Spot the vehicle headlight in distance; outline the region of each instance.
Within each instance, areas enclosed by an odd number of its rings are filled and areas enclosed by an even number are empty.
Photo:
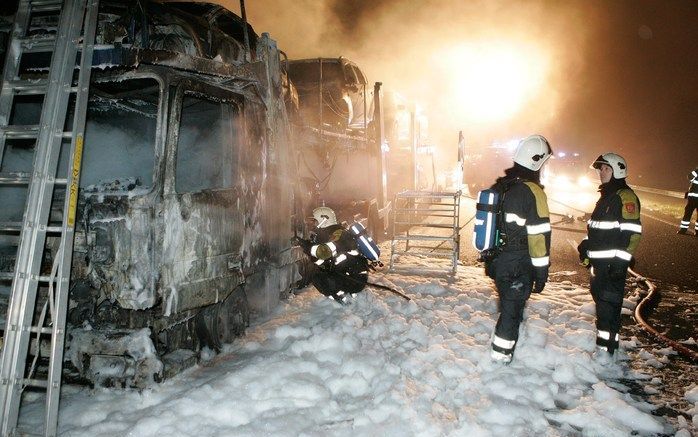
[[[590,179],[586,176],[580,176],[577,181],[578,185],[581,187],[587,187],[592,186],[592,183]]]

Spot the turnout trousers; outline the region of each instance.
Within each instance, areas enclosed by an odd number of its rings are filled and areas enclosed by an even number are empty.
[[[532,289],[532,267],[530,257],[527,251],[517,251],[513,252],[502,252],[493,262],[495,283],[499,297],[499,306],[500,314],[495,329],[495,337],[514,342],[518,341],[519,327],[522,321],[524,308]]]
[[[698,211],[698,197],[689,197],[686,205],[684,210],[684,214],[682,218],[680,228],[684,229],[688,229],[691,219],[694,211]],[[698,216],[695,223],[695,229],[698,230]]]
[[[590,286],[592,295],[596,308],[597,345],[604,347],[611,353],[617,349],[619,344],[619,333],[621,326],[621,315],[623,299],[625,291],[625,280],[627,273],[621,277],[611,278],[609,275],[610,263],[594,263],[594,276],[592,277]]]

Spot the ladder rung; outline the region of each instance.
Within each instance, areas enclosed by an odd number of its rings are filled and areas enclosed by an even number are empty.
[[[451,250],[447,253],[432,252],[422,251],[414,251],[410,250],[406,251],[402,250],[396,250],[392,252],[395,255],[400,255],[404,254],[411,255],[421,255],[437,257],[451,258],[453,255],[453,251]]]
[[[454,208],[447,209],[443,209],[421,208],[396,208],[395,211],[398,212],[455,212]]]
[[[0,127],[0,131],[3,131],[8,139],[30,139],[37,138],[39,129],[39,125],[11,125]]]
[[[0,272],[0,280],[12,280],[14,277],[14,272],[10,272],[4,271],[2,272]]]
[[[32,9],[33,8],[37,6],[42,6],[55,5],[62,6],[63,4],[63,0],[31,0]]]
[[[53,333],[53,329],[49,327],[41,327],[33,326],[29,328],[29,332],[34,333],[36,334],[37,332],[41,334],[51,334]]]
[[[54,36],[50,38],[21,38],[20,42],[23,52],[28,53],[33,53],[50,52],[54,51],[56,40]]]
[[[47,388],[48,386],[48,381],[46,380],[32,379],[22,379],[22,383],[25,385],[33,387],[43,388]]]
[[[398,225],[409,225],[415,227],[425,227],[436,228],[449,229],[453,229],[457,227],[452,224],[447,224],[425,223],[402,222],[400,222],[396,221],[395,224]]]
[[[50,277],[51,276],[38,276],[37,278],[39,282],[47,283],[50,282],[57,282],[59,276],[55,276],[52,281]],[[8,272],[4,271],[6,272],[0,272],[0,280],[10,280],[14,279],[14,272]]]
[[[20,80],[15,80],[8,83],[8,87],[14,90],[15,94],[28,95],[41,95],[46,93],[48,88],[48,79],[41,79],[36,81]],[[77,86],[71,86],[69,89],[71,93],[75,93],[79,90]]]
[[[18,232],[22,230],[22,222],[0,222],[0,231],[9,232],[13,231]],[[63,231],[62,226],[46,226],[44,230],[48,233],[62,233]]]
[[[60,11],[62,6],[62,2],[57,1],[53,0],[54,1],[42,1],[44,2],[34,1],[32,3],[32,12],[43,12]]]
[[[7,232],[17,232],[21,231],[22,227],[22,222],[0,222],[0,231]]]
[[[7,139],[33,139],[38,137],[39,127],[38,125],[11,125],[9,126],[4,126],[0,127],[0,131],[3,131],[5,134]],[[72,138],[72,131],[64,131],[59,135],[63,138]]]
[[[27,172],[5,172],[0,174],[0,184],[5,185],[27,185],[30,181],[31,174]]]
[[[38,277],[39,282],[43,282],[45,283],[52,282],[56,282],[58,278],[58,276],[55,276],[52,281],[50,276],[38,276]]]
[[[18,94],[43,94],[46,92],[48,84],[48,79],[40,79],[35,81],[23,80],[14,80],[7,83],[7,87],[11,88]]]
[[[460,192],[431,192],[409,191],[404,191],[406,192],[401,192],[395,195],[398,198],[455,198],[460,196]]]
[[[424,246],[411,244],[410,247],[409,245],[410,250],[415,249],[420,249],[432,251],[436,253],[437,253],[437,251],[453,253],[454,248],[445,246]]]
[[[431,205],[450,206],[454,206],[457,204],[453,203],[446,203],[439,201],[424,201],[416,200],[412,203],[415,205]]]
[[[448,236],[444,237],[440,236],[413,235],[412,235],[408,236],[393,236],[393,240],[403,241],[408,240],[412,240],[419,241],[417,240],[430,241],[449,241],[454,240],[454,236]]]

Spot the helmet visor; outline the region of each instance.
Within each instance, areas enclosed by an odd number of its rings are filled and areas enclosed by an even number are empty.
[[[604,155],[599,155],[599,157],[592,163],[591,168],[596,169],[600,169],[602,164],[609,165],[611,164],[602,156]]]

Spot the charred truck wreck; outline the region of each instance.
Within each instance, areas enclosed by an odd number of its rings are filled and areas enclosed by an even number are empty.
[[[87,119],[75,238],[65,358],[85,378],[97,384],[143,387],[197,361],[197,352],[205,347],[217,349],[245,331],[251,312],[264,313],[273,308],[298,279],[297,261],[303,257],[299,248],[290,246],[293,235],[303,231],[297,187],[296,159],[286,105],[294,99],[276,44],[266,33],[259,37],[240,18],[220,6],[203,3],[158,3],[147,0],[113,1],[101,1]],[[8,140],[0,172],[31,173],[33,146],[28,140]],[[20,220],[24,199],[10,186],[2,186],[1,222]],[[36,96],[16,99],[11,124],[37,124]],[[0,234],[3,270],[11,269],[19,234],[4,230]],[[49,60],[27,54],[22,71],[24,77],[44,78]],[[39,40],[51,25],[40,16],[31,24]],[[53,253],[46,253],[44,262],[49,270]],[[9,289],[6,274],[1,291]],[[51,223],[60,223],[62,217],[51,217]]]

